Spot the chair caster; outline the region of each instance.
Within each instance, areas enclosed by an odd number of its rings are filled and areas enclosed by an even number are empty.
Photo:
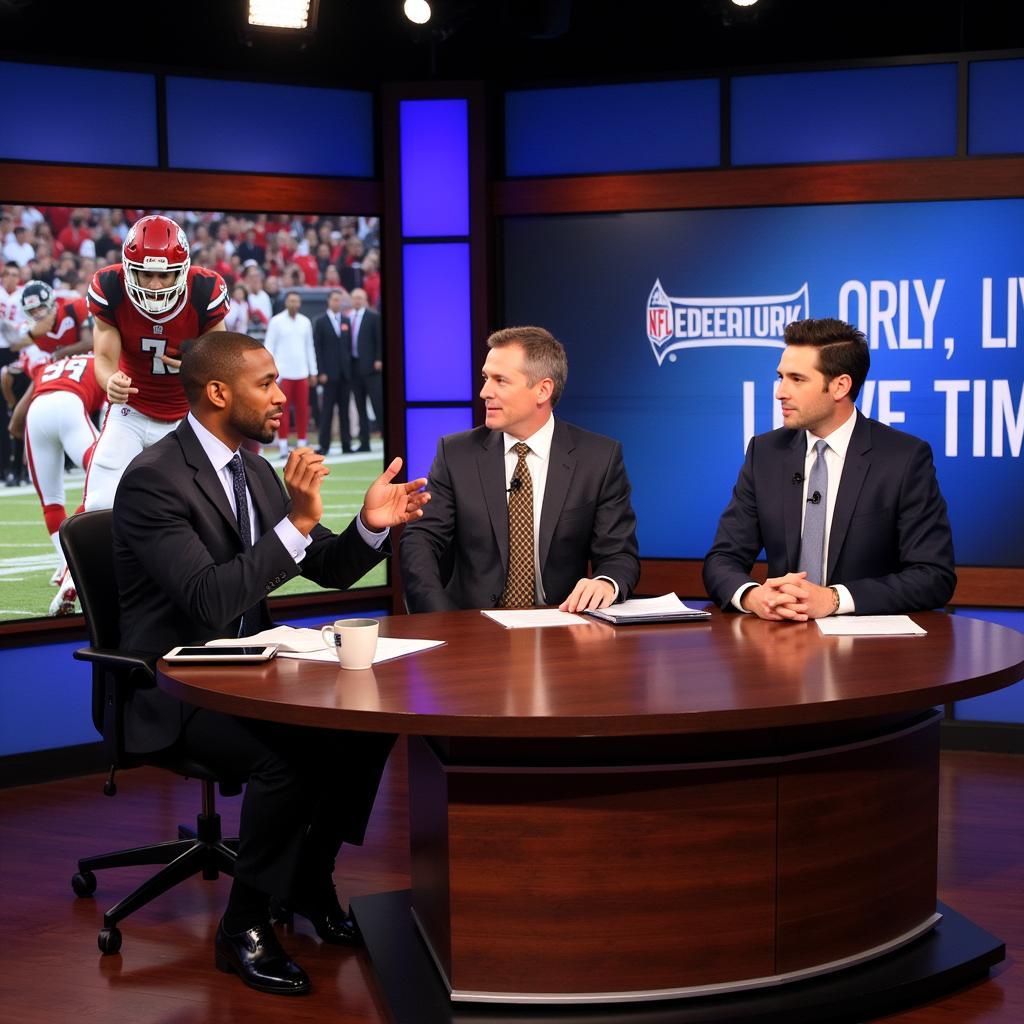
[[[91,871],[87,870],[82,872],[78,872],[74,874],[71,880],[71,886],[76,896],[83,898],[92,896],[96,890],[97,886],[97,880],[95,874]]]
[[[122,935],[118,927],[102,928],[98,936],[98,948],[104,956],[113,955],[119,952],[122,942]]]

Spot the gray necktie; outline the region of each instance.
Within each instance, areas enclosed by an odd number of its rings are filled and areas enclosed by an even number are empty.
[[[244,467],[240,453],[237,452],[228,464],[233,480],[233,490],[236,507],[236,517],[244,551],[252,549],[252,539],[250,519],[248,509],[247,492]],[[241,620],[238,636],[242,637],[249,636],[259,632],[259,605],[245,611]]]
[[[827,510],[828,475],[825,454],[828,444],[824,439],[815,442],[816,457],[811,468],[808,481],[806,510],[804,520],[799,565],[799,571],[807,571],[807,579],[811,582],[823,586],[825,582],[824,561],[825,533]]]

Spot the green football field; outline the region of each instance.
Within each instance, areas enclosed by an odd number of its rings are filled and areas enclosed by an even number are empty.
[[[33,487],[4,488],[0,485],[0,621],[45,616],[56,590],[49,582],[58,560],[44,524],[40,503]],[[323,524],[338,532],[347,526],[360,507],[367,487],[382,470],[381,442],[374,440],[374,451],[365,455],[333,456],[328,459],[331,471],[322,488],[324,507]],[[65,475],[66,507],[70,514],[80,504],[84,474],[76,471]],[[316,591],[318,587],[299,576],[274,592],[275,596]],[[377,586],[386,583],[386,562],[369,571],[358,586]],[[283,460],[271,458],[279,474],[283,466]]]

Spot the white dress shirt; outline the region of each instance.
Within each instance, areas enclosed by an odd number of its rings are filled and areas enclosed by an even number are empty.
[[[826,436],[827,445],[824,455],[828,476],[828,482],[826,496],[826,516],[823,563],[827,568],[831,528],[839,487],[848,449],[859,412],[855,410],[845,423]],[[814,445],[821,437],[805,430],[807,448],[803,473],[803,483],[801,513],[801,537],[806,513],[810,471],[816,457]],[[829,584],[826,578],[825,585],[834,586],[839,595],[840,604],[835,614],[852,614],[855,610],[854,600],[847,587],[841,584]],[[750,583],[742,585],[733,596],[732,603],[738,610],[747,611],[740,603],[743,594],[757,584]]]
[[[230,449],[204,426],[190,411],[188,421],[218,477],[224,490],[230,506],[237,519],[237,509],[234,490],[234,478],[229,466],[236,453]],[[285,515],[274,527],[274,531],[289,554],[297,564],[301,562],[312,539],[302,534]],[[379,549],[388,535],[388,528],[379,533],[370,532],[364,525],[358,514],[356,518],[358,532],[365,542],[375,549]],[[246,485],[246,496],[251,534],[250,541],[254,545],[261,535],[258,519],[253,504],[250,490]]]
[[[539,531],[547,473],[550,465],[550,454],[555,422],[553,415],[534,434],[523,440],[531,448],[526,457],[527,468],[531,475],[533,494],[534,557],[536,599],[539,605],[546,604],[546,597],[544,593],[539,558]],[[507,433],[503,433],[505,460],[506,499],[509,497],[511,482],[519,460],[513,448],[520,440]],[[614,590],[613,603],[618,599],[619,589],[616,581],[606,576],[597,576],[612,584]]]
[[[267,330],[264,344],[275,360],[280,378],[286,380],[297,380],[318,374],[311,320],[300,312],[293,317],[287,310],[272,317]]]

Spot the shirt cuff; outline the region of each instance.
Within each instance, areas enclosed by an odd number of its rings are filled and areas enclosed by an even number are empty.
[[[737,610],[746,614],[752,614],[750,611],[742,606],[741,602],[743,594],[750,589],[755,588],[759,585],[751,581],[740,586],[734,594],[731,600],[731,604]]]
[[[834,615],[852,614],[855,612],[855,602],[848,588],[843,585],[833,584],[839,596],[839,606]]]
[[[593,578],[604,580],[610,583],[613,587],[614,592],[611,604],[616,603],[619,599],[619,593],[620,595],[619,587],[616,581],[610,577],[602,575],[600,575]]]
[[[380,549],[386,540],[389,534],[389,528],[386,527],[382,532],[374,532],[368,529],[362,521],[361,514],[357,513],[356,518],[356,522],[357,530],[362,539],[371,547],[376,550]]]
[[[302,534],[286,516],[274,527],[274,531],[289,554],[297,564],[304,558],[306,550],[311,542],[311,538]]]

